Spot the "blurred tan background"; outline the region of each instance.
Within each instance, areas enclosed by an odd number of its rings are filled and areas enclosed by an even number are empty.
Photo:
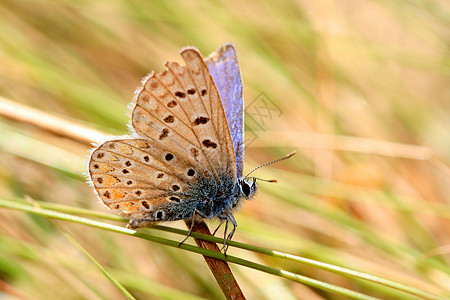
[[[450,296],[450,170],[450,3],[443,1],[172,1],[17,1],[1,0],[0,5],[0,96],[109,134],[122,135],[127,133],[127,106],[142,77],[153,70],[161,71],[165,61],[182,61],[177,52],[186,45],[197,46],[205,57],[226,42],[235,43],[243,79],[246,105],[247,136],[252,139],[246,150],[245,171],[295,150],[299,153],[288,161],[261,169],[255,176],[279,180],[278,184],[263,183],[256,199],[246,204],[236,217],[239,224],[234,240],[291,253],[384,277],[443,296]],[[221,293],[201,256],[136,239],[67,222],[55,222],[14,210],[0,209],[0,295],[13,299],[120,299],[124,296],[57,228],[66,230],[139,299],[222,298]],[[107,212],[85,181],[83,174],[89,150],[85,145],[9,118],[0,117],[0,199],[36,200]],[[332,294],[238,266],[231,266],[248,299],[346,299],[341,295]],[[274,259],[231,248],[231,254],[385,299],[411,299],[410,295],[299,264]],[[181,240],[180,236],[150,231],[155,234]],[[183,221],[163,225],[185,228]]]

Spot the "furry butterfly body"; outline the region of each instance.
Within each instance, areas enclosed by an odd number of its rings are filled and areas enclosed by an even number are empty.
[[[157,222],[201,218],[218,218],[234,226],[227,238],[231,238],[237,225],[232,213],[242,200],[252,198],[257,188],[255,180],[242,176],[244,149],[243,110],[242,83],[234,45],[226,44],[204,61],[197,49],[190,47],[180,50],[186,66],[171,62],[165,63],[166,69],[158,74],[154,72],[145,78],[132,103],[131,126],[137,138],[110,140],[100,145],[92,152],[89,163],[89,173],[91,181],[99,197],[110,209],[119,209],[122,215],[131,218],[128,227],[135,228],[148,226]]]

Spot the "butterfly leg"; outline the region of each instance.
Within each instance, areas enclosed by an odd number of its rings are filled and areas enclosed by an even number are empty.
[[[226,243],[227,238],[228,224],[229,222],[228,217],[225,222],[224,238],[223,247],[224,253],[226,253],[227,246]]]
[[[220,219],[220,222],[218,226],[214,231],[212,235],[215,236],[215,235],[218,230],[222,225],[224,222],[224,220],[222,219]]]
[[[229,222],[227,217],[225,216],[218,216],[219,220],[220,218],[220,223],[218,227],[215,230],[213,234],[213,237],[217,231],[221,226],[224,222],[225,224],[224,235],[224,239],[223,246],[221,250],[225,249],[226,244],[226,240],[228,228],[228,222]]]
[[[224,251],[225,257],[229,246],[226,243],[227,240],[231,240],[235,232],[237,227],[237,223],[233,216],[234,215],[229,214],[227,217],[226,223],[226,227],[224,235],[226,238],[224,240]],[[232,223],[233,227],[233,228],[230,233],[226,236],[227,228],[229,220]]]
[[[188,233],[186,237],[179,243],[178,247],[180,247],[190,236],[193,230],[194,225],[195,221],[195,218],[196,214],[203,218],[206,217],[202,215],[198,210],[194,209],[192,216],[190,219],[190,228]]]
[[[191,224],[190,223],[190,228],[188,233],[186,237],[178,244],[178,248],[179,247],[188,239],[192,232],[194,224],[195,223],[194,218],[192,218],[190,222]],[[193,217],[195,216],[195,210],[194,213]]]

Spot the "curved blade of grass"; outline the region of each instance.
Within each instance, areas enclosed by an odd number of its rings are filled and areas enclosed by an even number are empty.
[[[285,259],[315,267],[348,277],[369,281],[407,293],[413,295],[429,299],[441,299],[440,297],[418,289],[390,280],[366,273],[326,263],[311,259],[306,258],[283,252],[265,248],[247,244],[234,241],[227,241],[227,245],[234,247],[251,251],[267,255],[273,257]],[[186,235],[187,231],[175,228],[157,225],[155,225],[151,228],[182,235]],[[192,232],[191,236],[196,238],[203,239],[219,243],[223,243],[223,239]]]
[[[34,244],[27,241],[15,239],[6,235],[0,235],[0,253],[12,255],[37,263],[42,262],[42,257],[41,253],[45,253],[48,258],[46,263],[57,263],[62,265],[75,274],[80,273],[87,273],[91,271],[87,269],[87,262],[79,263],[73,260],[67,260],[67,255],[63,252],[43,246]],[[151,297],[159,297],[165,299],[205,300],[206,298],[190,294],[152,280],[147,277],[143,277],[133,272],[132,273],[111,267],[108,267],[108,272],[126,287],[141,292],[146,293]],[[17,265],[15,260],[10,260],[12,271],[23,274],[24,270]],[[98,273],[94,274],[96,277],[103,276]],[[3,267],[2,271],[6,270]],[[31,280],[30,277],[26,280]]]
[[[122,293],[127,299],[136,300],[136,298],[117,280],[92,256],[85,248],[74,239],[71,235],[64,231],[62,231],[63,235],[74,245],[88,257],[91,262],[114,284]]]
[[[227,245],[234,247],[267,255],[272,257],[281,258],[315,267],[337,274],[356,279],[365,280],[385,286],[406,293],[416,296],[429,299],[441,299],[440,297],[418,289],[390,280],[366,273],[314,260],[275,250],[233,241],[227,241]],[[36,201],[41,207],[68,213],[87,215],[109,220],[127,222],[126,218],[116,215],[112,215],[86,209],[51,203]],[[188,232],[187,230],[158,225],[154,225],[150,228],[181,235],[186,236]],[[191,236],[196,238],[221,244],[224,240],[221,238],[193,232],[192,231]],[[26,201],[17,199],[15,202],[27,203]]]
[[[221,253],[216,252],[209,250],[186,244],[179,245],[179,242],[147,234],[126,228],[105,223],[85,218],[31,206],[0,199],[0,207],[9,208],[59,220],[68,221],[114,232],[141,238],[161,244],[173,247],[177,247],[188,251],[205,255],[237,264],[287,279],[326,291],[349,297],[351,299],[361,299],[368,300],[379,299],[364,294],[340,287],[324,282],[287,271],[274,268],[256,263],[229,255],[225,256]],[[434,299],[440,299],[435,297]]]

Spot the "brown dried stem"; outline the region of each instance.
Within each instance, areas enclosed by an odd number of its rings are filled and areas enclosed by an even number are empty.
[[[222,291],[227,299],[246,299],[231,271],[230,267],[226,261],[221,260],[203,255],[205,260],[214,276]],[[194,238],[196,243],[199,247],[217,252],[220,252],[220,250],[216,243],[196,238]],[[202,221],[195,221],[192,228],[193,231],[196,232],[212,236],[212,235],[206,223]],[[191,223],[188,221],[186,221],[187,228],[191,228]]]

